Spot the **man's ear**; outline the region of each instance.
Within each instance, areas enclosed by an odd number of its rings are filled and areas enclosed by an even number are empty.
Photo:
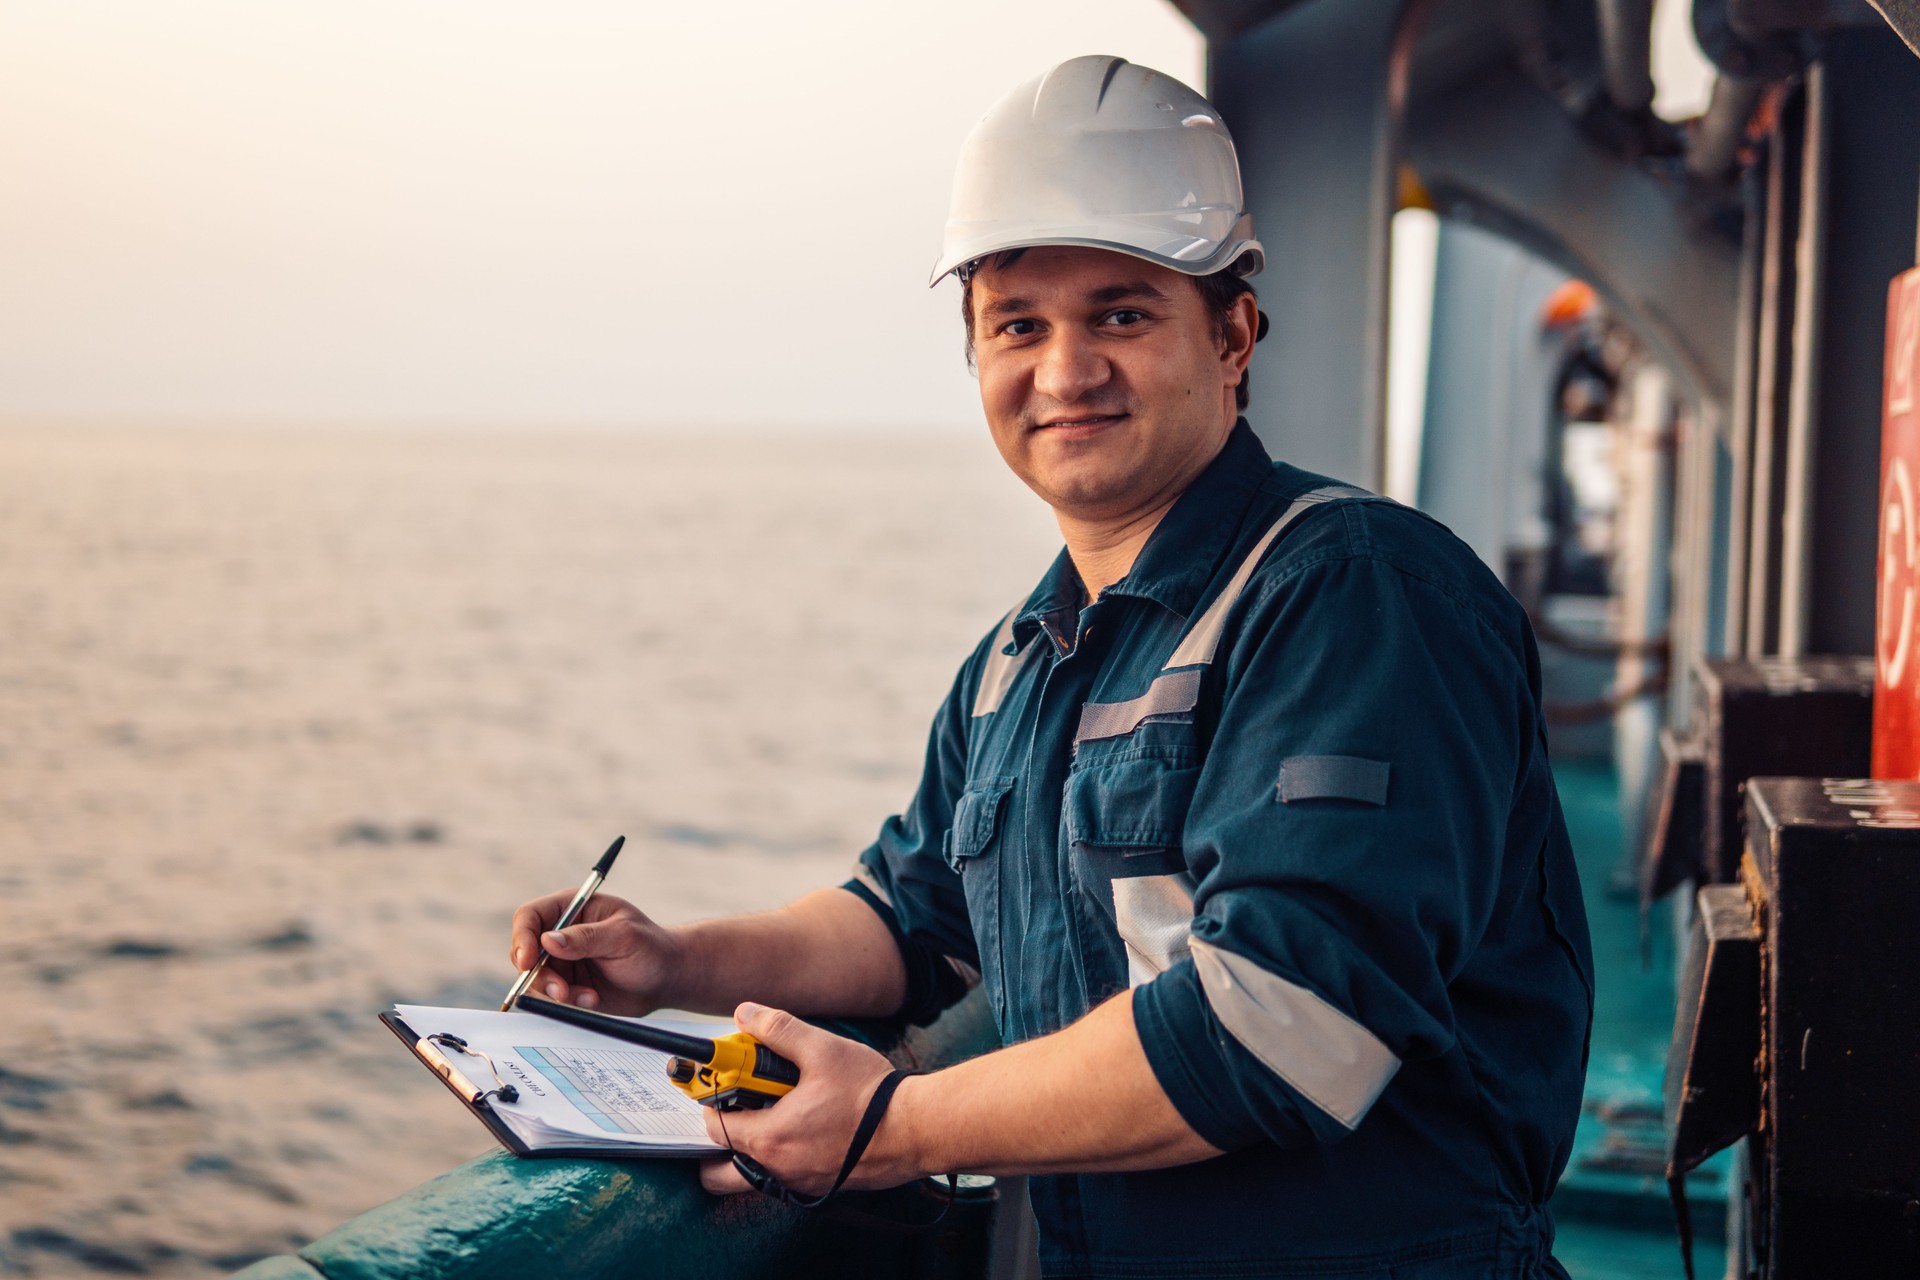
[[[1235,299],[1226,317],[1222,346],[1223,376],[1230,385],[1236,385],[1246,372],[1264,321],[1253,295],[1243,293]]]

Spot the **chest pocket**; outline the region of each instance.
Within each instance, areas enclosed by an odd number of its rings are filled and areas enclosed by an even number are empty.
[[[1073,871],[1085,908],[1116,936],[1124,951],[1127,983],[1137,987],[1188,955],[1188,931],[1193,912],[1193,879],[1187,870],[1182,850],[1182,833],[1200,771],[1190,740],[1191,723],[1141,726],[1141,731],[1160,741],[1157,746],[1134,746],[1081,761],[1067,780],[1065,818]]]
[[[978,780],[968,785],[956,802],[953,822],[946,838],[944,853],[948,865],[956,871],[964,871],[968,863],[987,852],[997,835],[1004,802],[1015,781],[1012,776],[997,776]]]

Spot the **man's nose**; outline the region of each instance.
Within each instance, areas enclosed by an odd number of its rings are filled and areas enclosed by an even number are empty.
[[[1035,392],[1063,405],[1070,405],[1110,380],[1112,368],[1095,341],[1082,334],[1064,332],[1053,335],[1047,343],[1035,372]]]

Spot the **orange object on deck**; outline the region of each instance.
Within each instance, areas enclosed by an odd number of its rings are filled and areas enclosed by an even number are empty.
[[[1555,288],[1542,305],[1540,319],[1543,326],[1549,328],[1562,328],[1578,323],[1593,315],[1599,309],[1599,300],[1593,287],[1583,280],[1570,279]]]

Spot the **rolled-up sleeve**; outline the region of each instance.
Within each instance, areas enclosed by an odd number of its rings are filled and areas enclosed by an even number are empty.
[[[884,821],[877,839],[858,857],[853,877],[843,887],[865,900],[886,923],[899,949],[906,972],[907,991],[900,1015],[924,1025],[960,998],[978,979],[978,955],[960,879],[947,863],[943,850],[966,774],[968,721],[980,660],[978,652],[963,667],[931,727],[920,783],[908,808]]]
[[[1443,1054],[1455,1043],[1448,987],[1476,946],[1499,899],[1509,812],[1537,736],[1537,714],[1515,615],[1490,614],[1487,605],[1378,557],[1331,558],[1258,584],[1224,662],[1222,709],[1182,839],[1196,881],[1190,955],[1134,993],[1135,1018],[1150,1063],[1175,1106],[1200,1135],[1228,1150],[1262,1140],[1289,1146],[1336,1140],[1358,1126],[1403,1062]]]

